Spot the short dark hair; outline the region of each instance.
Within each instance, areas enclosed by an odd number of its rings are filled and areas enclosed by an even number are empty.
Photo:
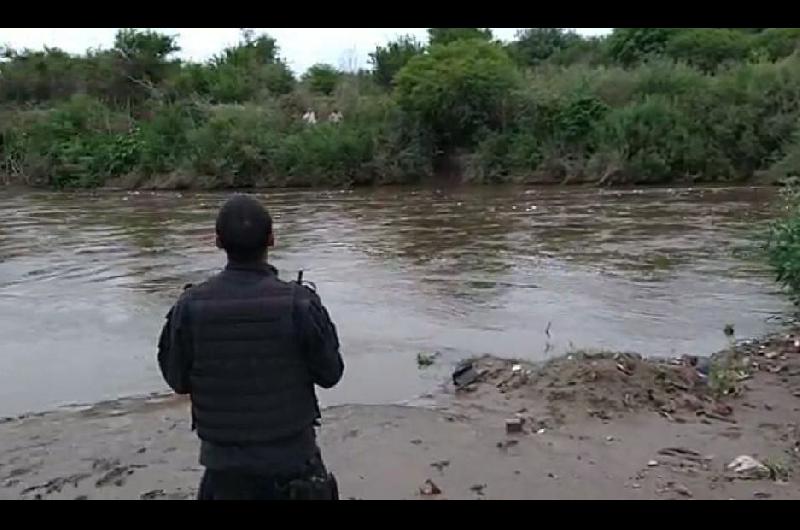
[[[258,259],[264,254],[267,248],[269,235],[272,231],[272,220],[266,209],[254,198],[248,195],[236,194],[227,200],[220,209],[216,221],[216,232],[222,247],[227,253],[229,258],[238,261],[246,261]]]

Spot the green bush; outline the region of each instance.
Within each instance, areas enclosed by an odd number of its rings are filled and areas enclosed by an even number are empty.
[[[100,102],[86,96],[76,96],[49,111],[18,114],[15,118],[16,127],[3,131],[3,151],[4,165],[19,173],[24,179],[36,181],[45,180],[54,187],[94,187],[102,184],[106,178],[124,173],[135,165],[138,154],[138,146],[131,134],[129,121]]]
[[[698,135],[706,139],[730,164],[732,176],[743,178],[753,175],[757,170],[768,167],[797,129],[800,118],[800,58],[793,56],[775,63],[742,64],[712,78],[707,91],[698,94],[687,101],[686,105],[699,127]]]
[[[25,50],[18,52],[14,50],[5,50],[5,60],[0,60],[0,102],[28,103],[68,98],[78,90],[81,84],[81,62],[57,48],[46,48],[40,52]]]
[[[543,159],[543,149],[540,138],[528,131],[517,131],[502,133],[490,133],[477,145],[470,169],[472,180],[485,183],[514,181],[519,177],[525,177],[538,168]]]
[[[800,305],[800,181],[793,179],[783,191],[784,205],[784,215],[770,226],[766,246],[768,260],[776,275],[776,279],[789,293],[795,303]]]
[[[606,38],[598,37],[591,37],[587,38],[579,38],[569,43],[565,46],[554,51],[546,61],[556,65],[566,65],[581,64],[585,66],[594,67],[600,66],[606,64],[608,59],[607,44]]]
[[[420,178],[429,172],[426,166],[430,155],[425,152],[424,137],[413,138],[421,130],[418,124],[407,124],[397,108],[387,100],[360,97],[348,111],[348,116],[342,124],[321,123],[313,127],[286,120],[279,108],[267,109],[261,106],[228,106],[211,108],[201,126],[194,128],[188,138],[188,166],[196,174],[214,176],[225,186],[280,185],[301,186],[322,185],[360,185],[381,182],[405,182]]]
[[[360,167],[372,158],[373,140],[366,130],[347,125],[321,124],[312,128],[307,128],[291,135],[284,137],[271,154],[276,173],[286,179],[286,183],[295,186],[305,186],[326,182],[332,184],[347,184],[358,177]]]
[[[385,47],[379,45],[374,52],[369,54],[372,71],[375,81],[380,85],[386,88],[390,88],[396,75],[408,62],[412,58],[423,53],[425,47],[413,37],[409,36],[404,36],[388,43]]]
[[[240,41],[205,63],[182,62],[171,57],[178,48],[176,38],[151,31],[121,30],[113,47],[75,55],[47,47],[41,51],[5,49],[0,65],[0,172],[3,180],[61,187],[99,186],[110,178],[131,174],[138,183],[170,186],[168,175],[181,175],[181,183],[220,186],[343,184],[411,182],[427,177],[444,161],[458,161],[469,180],[499,183],[532,177],[554,183],[572,177],[606,183],[662,183],[684,178],[701,181],[744,179],[761,173],[774,181],[800,173],[800,28],[621,28],[607,37],[587,38],[556,28],[528,28],[507,46],[496,42],[486,28],[429,28],[430,47],[403,36],[373,52],[371,72],[342,73],[327,65],[314,65],[298,84],[272,38],[245,30]],[[321,121],[311,128],[300,119],[311,107]],[[342,112],[345,120],[336,126],[325,121],[334,108]]]
[[[655,183],[668,181],[672,177],[687,175],[697,170],[693,140],[690,130],[690,117],[683,113],[671,100],[661,96],[647,96],[640,102],[612,110],[598,128],[597,134],[600,147],[603,151],[617,152],[623,165],[622,169],[636,182],[645,183]]]
[[[200,109],[190,104],[176,104],[161,107],[153,111],[149,119],[140,121],[137,135],[140,147],[140,152],[137,169],[144,175],[160,175],[169,173],[181,167],[190,149],[189,137],[194,129],[202,124],[204,117]]]
[[[510,55],[520,64],[526,66],[532,66],[536,65],[582,40],[576,33],[559,28],[527,28],[518,32],[515,40],[509,47]]]
[[[670,39],[679,31],[673,28],[615,28],[608,39],[608,52],[611,59],[623,65],[628,66],[662,54],[666,48]]]
[[[491,30],[488,28],[428,28],[429,46],[440,45],[446,45],[459,40],[471,40],[476,39],[486,41],[491,41],[493,37]]]
[[[262,95],[278,95],[290,93],[295,83],[294,77],[288,67],[281,62],[250,67],[228,64],[224,64],[212,67],[205,75],[204,84],[196,88],[195,92],[207,95],[210,101],[217,103],[243,103],[254,99]]]
[[[252,186],[258,178],[270,172],[271,168],[268,152],[278,143],[278,131],[275,126],[275,119],[264,108],[251,106],[224,106],[212,110],[207,118],[201,126],[191,130],[187,138],[188,164],[196,175],[215,176],[228,185],[240,187]]]
[[[310,90],[314,93],[326,95],[331,95],[335,89],[339,81],[341,75],[339,71],[331,65],[323,64],[317,64],[310,67],[307,72],[303,75],[303,80],[308,86]]]
[[[800,28],[768,28],[754,36],[751,42],[752,46],[751,57],[757,59],[763,55],[770,60],[775,61],[791,55],[800,49]]]
[[[487,182],[514,180],[528,176],[539,168],[543,162],[567,161],[571,164],[579,160],[585,160],[596,148],[597,138],[596,129],[609,111],[609,107],[596,97],[585,91],[560,94],[552,91],[514,92],[508,113],[510,117],[502,131],[488,133],[477,146],[472,163],[473,177],[477,180]]]
[[[590,95],[577,95],[564,102],[554,117],[554,141],[558,143],[562,150],[581,153],[593,151],[596,142],[594,131],[599,121],[605,116],[609,109],[597,98]]]
[[[55,187],[64,188],[70,187],[81,188],[90,188],[102,185],[107,178],[121,175],[133,169],[138,157],[138,143],[135,135],[120,134],[115,135],[96,133],[76,137],[70,140],[55,145],[52,152],[53,162],[50,172],[51,182]]]
[[[476,133],[484,127],[494,128],[501,121],[504,104],[519,81],[518,71],[506,52],[496,44],[474,39],[470,40],[458,40],[446,45],[433,45],[426,54],[412,58],[396,77],[396,97],[402,109],[417,115],[432,128],[438,147],[447,149],[458,146],[469,146],[474,142]]]
[[[665,53],[673,59],[683,61],[705,72],[712,72],[725,62],[733,62],[742,61],[747,55],[751,46],[752,36],[738,30],[719,28],[699,28],[682,31],[674,35],[667,43]]]
[[[637,69],[628,72],[634,82],[632,94],[632,99],[636,99],[650,95],[660,95],[668,98],[689,99],[697,99],[703,92],[707,92],[714,77],[708,76],[684,63],[676,63],[663,59],[651,61]]]
[[[793,139],[787,142],[781,151],[780,157],[763,173],[775,181],[779,181],[792,178],[796,179],[800,179],[800,127],[798,127]]]
[[[255,36],[252,32],[244,30],[239,44],[224,49],[221,54],[214,56],[208,64],[185,64],[171,82],[171,87],[179,97],[184,98],[197,94],[215,103],[243,103],[264,96],[276,96],[290,93],[295,85],[294,76],[286,64],[278,55],[279,49],[274,39],[266,35]]]

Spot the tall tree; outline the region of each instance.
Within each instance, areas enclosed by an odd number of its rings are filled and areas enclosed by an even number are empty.
[[[519,31],[516,36],[516,40],[510,44],[510,50],[513,57],[521,64],[530,66],[535,65],[549,58],[554,54],[581,40],[580,36],[573,32],[558,28],[528,28]]]
[[[391,86],[396,75],[408,62],[412,58],[424,52],[424,45],[419,42],[412,36],[406,35],[388,43],[385,47],[378,46],[375,51],[369,54],[369,60],[372,66],[373,76],[377,83],[387,88]]]
[[[489,28],[428,28],[429,45],[447,44],[457,40],[479,39],[489,41],[493,39],[493,34]]]

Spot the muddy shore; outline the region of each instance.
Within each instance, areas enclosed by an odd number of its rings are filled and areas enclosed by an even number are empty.
[[[800,351],[794,336],[782,335],[759,341],[745,341],[705,362],[693,359],[645,360],[634,354],[578,353],[537,365],[487,357],[474,360],[471,382],[456,389],[452,382],[410,406],[347,405],[325,409],[320,439],[326,460],[339,479],[343,499],[554,499],[800,499]],[[174,396],[151,396],[114,400],[79,409],[53,411],[0,421],[0,499],[193,499],[202,470],[197,461],[198,442],[189,428],[188,401]],[[735,471],[728,466],[739,456],[750,456],[762,465],[746,471]],[[507,422],[522,427],[519,433],[507,433]]]

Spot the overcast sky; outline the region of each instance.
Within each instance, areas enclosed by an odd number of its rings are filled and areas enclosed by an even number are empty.
[[[276,39],[283,56],[296,73],[301,73],[314,63],[328,63],[338,67],[345,67],[355,62],[359,67],[367,66],[367,54],[378,45],[386,42],[399,35],[410,34],[424,40],[426,36],[426,28],[252,28],[258,33],[267,33]],[[72,53],[80,53],[89,48],[110,47],[117,28],[0,28],[0,44],[18,48],[40,49],[45,45],[59,48]],[[238,43],[240,28],[151,28],[160,32],[177,35],[181,48],[180,57],[196,61],[206,60],[223,48]],[[492,28],[496,37],[505,40],[512,39],[518,28]],[[587,35],[597,35],[609,32],[611,28],[576,28],[577,32]]]

